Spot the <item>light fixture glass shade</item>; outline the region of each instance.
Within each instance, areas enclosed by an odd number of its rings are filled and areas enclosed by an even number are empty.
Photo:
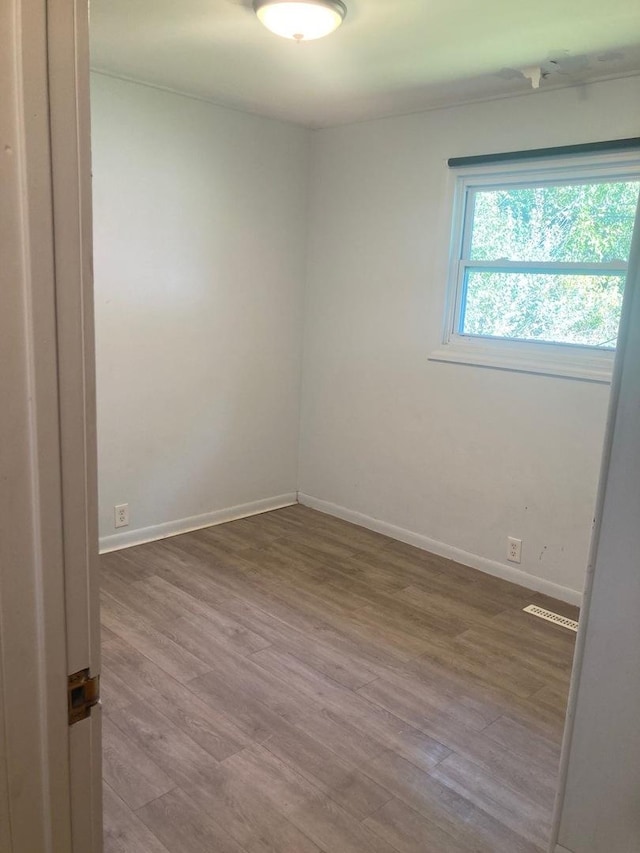
[[[259,19],[267,29],[278,35],[299,41],[306,41],[321,38],[331,33],[341,25],[346,13],[346,8],[340,0],[254,0],[254,9]]]

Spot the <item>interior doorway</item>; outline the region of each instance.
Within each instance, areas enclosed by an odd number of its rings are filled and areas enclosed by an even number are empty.
[[[59,145],[60,138],[56,134],[61,132],[60,125],[59,121],[61,113],[57,112],[54,103],[53,111],[54,121],[53,119],[54,135],[54,139],[56,140],[56,144],[54,144],[55,151],[58,157],[63,159],[56,159],[54,155],[54,176],[57,181],[60,181],[60,176],[66,174],[69,176],[69,173],[64,171],[71,166],[75,166],[76,178],[78,174],[82,174],[82,171],[77,168],[77,160],[74,161],[73,157],[77,157],[78,152],[77,148],[74,150],[72,146],[73,155],[71,159],[67,160],[61,155],[61,151]],[[310,795],[310,801],[299,804],[304,807],[302,812],[304,816],[305,826],[316,826],[314,814],[314,809],[317,808],[317,801],[312,798],[317,796],[315,791],[320,789],[316,783],[311,783],[313,789],[311,793],[313,796]],[[85,559],[87,552],[85,549],[86,542],[91,539],[90,530],[89,531],[85,529],[82,533],[82,536],[79,536],[78,539],[80,546],[78,550],[78,555],[79,553],[81,559]],[[74,238],[69,234],[65,234],[65,228],[61,226],[58,234],[58,238],[60,241],[59,246],[69,245],[73,245],[75,239],[77,244],[77,237],[78,231],[76,231],[76,237]],[[69,361],[66,362],[68,367],[81,362],[84,363],[81,351],[82,351],[82,345],[80,348],[80,362],[78,362],[76,357],[75,359],[73,353],[73,348],[70,343],[71,350],[65,350],[66,343],[62,348],[63,351],[61,361],[63,364],[65,363],[64,352],[69,352]],[[61,321],[62,323],[66,322],[67,317],[74,313],[73,310],[73,305],[66,303],[63,296],[61,306],[66,305],[66,309],[62,312],[61,317]],[[60,188],[60,184],[58,183],[57,197],[58,210],[67,209],[61,200],[65,198],[65,194]],[[70,42],[68,41],[70,30],[65,30],[63,34],[61,31],[58,35],[61,39],[59,44],[62,51],[62,43],[64,42],[68,48]],[[69,398],[65,398],[63,394],[63,400],[66,399],[67,400],[66,404],[63,402],[63,407],[64,411],[68,413],[72,410],[73,406],[73,395],[70,395]],[[362,609],[368,614],[372,613],[371,612],[371,608],[376,609],[378,602],[372,601],[362,605]],[[87,496],[86,483],[87,457],[85,457],[83,464],[85,473],[81,478],[83,481],[83,488],[82,493]],[[74,540],[74,535],[73,531],[67,530],[66,535],[67,539],[66,540],[70,548],[72,543]],[[76,495],[76,497],[80,493],[80,489],[74,489],[70,484],[66,493],[69,496]],[[320,582],[330,587],[333,585],[334,588],[336,585],[336,581],[335,576],[332,576],[332,580],[325,579]],[[325,528],[322,532],[322,538],[321,536],[323,542],[331,541],[332,537]],[[348,537],[350,541],[352,541],[357,538],[358,534],[350,529],[347,539]],[[264,649],[257,649],[250,654],[257,656],[261,654],[268,651],[268,647]],[[91,517],[90,507],[88,508],[85,506],[82,511],[85,518]],[[83,397],[83,404],[81,407],[84,413],[83,418],[86,414],[87,409],[86,406],[87,402],[86,397]],[[77,281],[82,276],[82,270],[76,269],[74,273]],[[232,841],[229,842],[231,845],[239,843],[234,835],[231,836]],[[386,543],[381,548],[392,548],[397,547],[392,544]],[[246,572],[248,577],[251,578],[252,576],[251,570],[247,571],[246,566],[244,570]],[[83,575],[83,579],[82,581],[85,585],[85,593],[86,591],[86,581],[87,583],[86,575]],[[81,441],[86,442],[86,432],[82,433],[83,437]],[[413,637],[413,627],[408,634],[409,638]],[[70,192],[67,197],[70,205],[72,200],[68,197],[74,194]],[[64,261],[60,261],[64,256],[59,253],[59,261],[64,264]],[[67,439],[70,443],[71,439],[70,434],[67,431]],[[318,831],[310,828],[306,832],[310,833]],[[68,344],[71,339],[63,336],[64,339]],[[358,555],[356,554],[349,555],[349,559],[352,560],[354,556]],[[298,821],[302,821],[302,819],[296,811]],[[89,423],[88,432],[90,436],[91,430],[91,426]],[[64,454],[64,449],[65,441],[63,438],[63,456]],[[67,517],[71,514],[70,508],[67,512]],[[85,627],[88,631],[90,626],[86,623]],[[83,734],[83,739],[85,742],[85,747],[87,742],[85,737]],[[62,37],[64,34],[67,38],[66,42]],[[334,698],[331,701],[336,702],[335,694],[333,694]],[[312,843],[318,846],[314,840],[310,839]],[[359,549],[366,552],[366,548],[364,547]],[[269,656],[265,653],[262,658],[266,658]],[[448,756],[442,760],[446,761],[450,758]],[[69,606],[69,602],[67,602],[68,611],[70,614]],[[77,115],[73,117],[75,122],[77,120]],[[62,219],[59,216],[58,221],[62,223]],[[379,846],[384,843],[384,838],[383,841],[379,842]],[[317,567],[313,566],[312,573]],[[75,186],[76,191],[78,189],[77,184]],[[83,430],[87,428],[85,423]],[[385,555],[385,559],[388,559],[388,555]],[[324,563],[329,562],[325,558]],[[208,831],[214,831],[210,827]],[[345,828],[344,832],[348,834],[347,830]],[[381,788],[385,787],[379,783]],[[64,367],[61,368],[64,374]],[[452,761],[449,763],[452,764],[456,762]],[[323,524],[328,524],[328,522],[323,522]],[[75,356],[79,355],[76,351]],[[209,536],[214,535],[215,537],[215,534],[209,534]],[[83,731],[81,730],[76,730],[76,732]],[[319,825],[323,826],[322,821]],[[53,61],[55,66],[55,59],[51,61]],[[76,290],[76,296],[79,294]],[[83,309],[86,310],[86,304]],[[89,389],[89,398],[90,396],[90,387]],[[73,624],[70,619],[70,624],[74,625]],[[431,831],[435,832],[437,831],[432,829]],[[442,830],[446,833],[448,830]],[[77,782],[78,776],[75,777]],[[331,797],[328,798],[333,802]],[[73,122],[72,122],[70,126],[73,126]],[[80,387],[82,387],[82,383],[80,383]],[[86,444],[82,444],[86,448]],[[206,534],[198,534],[203,536]],[[90,636],[86,634],[82,636]],[[364,683],[361,687],[365,687]],[[325,687],[321,689],[329,689]],[[65,240],[70,241],[65,243]],[[413,762],[408,762],[413,765]],[[413,807],[409,806],[410,810]],[[337,813],[342,814],[342,811]],[[71,297],[71,290],[69,294]],[[86,338],[84,342],[86,345]],[[74,646],[71,654],[75,648]],[[85,264],[86,262],[86,256],[85,258]],[[67,373],[66,375],[72,375]],[[134,581],[135,584],[138,581]],[[72,630],[76,630],[73,627]],[[164,794],[160,795],[164,797]],[[406,802],[404,805],[408,805]],[[308,833],[306,837],[309,837]],[[322,802],[325,803],[324,799]],[[89,463],[89,468],[91,467]],[[311,667],[314,669],[316,667]],[[309,822],[307,825],[307,820]],[[82,83],[82,80],[79,82]],[[246,754],[249,756],[249,753]],[[320,836],[317,837],[320,839]],[[60,273],[62,272],[60,269]],[[73,328],[77,328],[77,326]],[[332,538],[336,538],[335,536]],[[340,571],[338,568],[338,572]],[[332,595],[333,593],[331,589]],[[359,690],[360,688],[356,688]],[[416,811],[415,809],[412,811]],[[292,825],[296,825],[295,823]],[[87,849],[86,847],[83,849]],[[77,202],[77,195],[76,200]],[[94,748],[95,750],[95,743]],[[55,92],[55,86],[54,89]],[[55,146],[58,145],[58,147]],[[79,419],[82,420],[82,418]],[[90,499],[89,502],[90,505]],[[91,562],[91,560],[88,561]],[[278,582],[281,583],[281,581]],[[296,655],[293,656],[296,657]],[[451,751],[454,752],[454,750]],[[330,807],[333,808],[333,806]],[[287,817],[287,815],[284,816]]]

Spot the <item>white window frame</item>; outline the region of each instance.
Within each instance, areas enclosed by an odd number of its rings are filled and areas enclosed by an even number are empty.
[[[430,360],[450,362],[608,383],[611,379],[615,351],[582,345],[497,338],[461,334],[458,328],[466,267],[480,267],[513,269],[518,263],[470,261],[468,247],[472,234],[473,205],[468,202],[476,191],[542,184],[558,184],[604,180],[640,180],[640,151],[551,158],[452,169],[452,223],[449,258],[443,343],[430,356]],[[592,268],[586,263],[553,263],[554,270],[606,272],[626,272],[626,264],[595,264]]]

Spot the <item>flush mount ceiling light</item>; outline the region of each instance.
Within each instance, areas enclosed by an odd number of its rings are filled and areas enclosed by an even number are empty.
[[[339,27],[346,14],[346,7],[341,0],[254,0],[253,7],[259,19],[267,29],[278,35],[298,41],[306,41],[320,38],[329,34]]]

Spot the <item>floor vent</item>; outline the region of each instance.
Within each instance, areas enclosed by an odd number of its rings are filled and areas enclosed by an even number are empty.
[[[559,625],[575,632],[578,630],[578,622],[568,618],[534,605],[530,605],[524,608],[524,612],[530,613],[538,617]]]

